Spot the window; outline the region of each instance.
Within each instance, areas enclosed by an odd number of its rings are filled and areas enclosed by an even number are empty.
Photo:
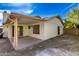
[[[40,34],[40,28],[39,27],[41,26],[37,25],[34,25],[33,28],[33,34]]]

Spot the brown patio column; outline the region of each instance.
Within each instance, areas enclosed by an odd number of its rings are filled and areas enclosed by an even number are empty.
[[[18,44],[18,19],[16,17],[14,24],[14,44],[15,50],[17,48]]]

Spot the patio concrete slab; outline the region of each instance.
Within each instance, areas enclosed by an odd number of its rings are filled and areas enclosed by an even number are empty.
[[[22,50],[29,47],[39,43],[43,41],[44,40],[34,38],[32,37],[26,36],[24,37],[19,37],[17,50],[22,49]]]

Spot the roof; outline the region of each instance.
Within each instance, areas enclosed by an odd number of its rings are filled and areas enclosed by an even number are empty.
[[[63,25],[64,25],[64,24],[60,16],[56,16],[56,18],[58,18]]]
[[[43,20],[47,20],[51,19],[52,20],[54,18],[58,18],[60,22],[64,25],[64,24],[61,18],[59,17],[61,16],[53,16],[49,17],[43,18]]]
[[[60,17],[61,16],[54,16],[42,18],[39,16],[29,16],[17,13],[12,12],[9,14],[17,17],[29,18],[42,21],[46,21],[50,19],[57,18],[59,19],[62,24],[63,24],[63,22]],[[14,18],[13,16],[12,18]]]
[[[19,16],[26,17],[30,18],[29,17],[38,19],[42,19],[41,18],[40,16],[30,16],[17,13],[11,12],[11,15],[14,15],[18,17]]]
[[[8,19],[13,19],[13,20],[17,18],[18,18],[19,21],[19,18],[23,18],[26,19],[26,18],[35,20],[40,21],[41,17],[35,16],[29,16],[17,13],[11,12],[8,17],[6,22],[3,24],[7,24],[5,23],[12,21]],[[7,12],[7,14],[8,14],[8,13]]]

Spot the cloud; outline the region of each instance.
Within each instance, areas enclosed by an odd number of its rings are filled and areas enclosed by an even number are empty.
[[[27,10],[27,13],[30,14],[34,11],[32,10]]]
[[[23,10],[23,13],[28,14],[30,14],[34,11],[31,9],[29,10]]]
[[[13,12],[26,15],[29,15],[35,10],[31,9],[18,9],[16,10],[10,10]]]
[[[10,10],[13,12],[14,12],[22,14],[29,15],[32,13],[33,13],[33,12],[35,8],[34,9],[31,3],[24,4],[26,3],[11,3],[8,5],[17,7],[17,9],[14,8]]]
[[[11,6],[13,8],[9,10],[12,12],[16,12],[17,13],[29,15],[33,12],[35,8],[34,9],[31,3],[26,3],[28,4],[24,3],[8,3],[8,6]],[[17,8],[16,9],[16,7],[17,7]]]

